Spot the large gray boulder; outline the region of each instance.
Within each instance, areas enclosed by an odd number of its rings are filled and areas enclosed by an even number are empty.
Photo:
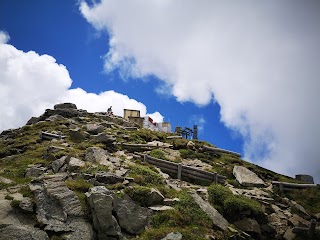
[[[47,171],[47,168],[46,168],[41,165],[38,164],[34,165],[29,165],[27,169],[26,170],[25,176],[28,177],[38,177],[40,176]]]
[[[111,184],[120,183],[124,181],[124,178],[122,177],[120,177],[115,174],[107,172],[101,171],[100,171],[96,173],[95,178],[98,182],[107,184]]]
[[[72,141],[77,142],[81,142],[85,140],[86,138],[84,134],[82,134],[80,129],[78,128],[72,128],[74,129],[69,129],[69,135]]]
[[[162,195],[160,191],[154,188],[152,188],[150,192],[147,196],[147,201],[146,206],[152,206],[162,204],[164,200],[164,196]]]
[[[113,206],[113,201],[114,197],[111,191],[102,186],[97,186],[90,189],[86,194],[92,213],[93,223],[94,228],[97,232],[99,240],[108,239],[112,237],[116,239],[122,239],[123,237],[118,223],[116,219],[112,214]]]
[[[50,231],[58,233],[63,233],[68,232],[68,240],[85,239],[93,239],[93,234],[91,225],[84,220],[82,207],[78,197],[74,192],[67,188],[64,181],[67,175],[59,174],[45,176],[40,179],[35,180],[30,184],[30,188],[33,192],[35,198],[36,208],[36,215],[38,223],[43,226],[45,231]]]
[[[51,165],[52,165],[53,174],[54,173],[56,173],[61,172],[61,170],[60,172],[61,168],[65,165],[67,158],[71,158],[67,156],[62,156],[61,158],[54,161],[53,161]]]
[[[152,212],[149,209],[141,207],[133,202],[130,198],[124,199],[115,197],[114,200],[114,210],[116,214],[120,227],[130,234],[138,234],[142,232],[148,223]]]
[[[201,198],[197,193],[193,192],[190,193],[191,196],[202,210],[205,212],[212,221],[214,225],[222,230],[226,230],[228,226],[229,223],[228,222],[219,212],[206,201]]]
[[[109,135],[105,133],[100,133],[98,134],[93,136],[93,139],[97,142],[107,144],[111,144],[116,141],[116,138],[113,136]]]
[[[85,166],[85,162],[73,157],[71,157],[68,162],[68,171],[72,172],[73,171],[79,170],[81,168]]]
[[[181,233],[179,232],[172,232],[168,234],[167,235],[166,237],[161,239],[162,240],[182,240],[182,236],[183,237]]]
[[[88,133],[96,135],[97,134],[101,133],[103,130],[104,129],[103,126],[102,126],[98,124],[94,123],[95,124],[87,124],[86,127]]]
[[[258,223],[255,219],[245,218],[246,219],[242,219],[234,223],[234,225],[238,227],[241,230],[248,233],[252,233],[261,234],[261,232],[260,227]]]
[[[49,239],[47,233],[39,229],[34,228],[30,226],[26,226],[13,224],[8,224],[10,225],[0,225],[0,240],[45,240]]]
[[[234,166],[233,170],[233,174],[236,178],[236,179],[241,185],[245,186],[264,187],[266,186],[265,182],[260,178],[253,172],[246,168],[242,166]]]
[[[121,162],[119,158],[115,157],[109,156],[109,153],[105,150],[101,148],[97,147],[91,147],[87,149],[85,157],[85,160],[90,162],[97,163],[101,165],[108,166],[110,171],[112,171],[116,168],[118,168],[121,166]]]

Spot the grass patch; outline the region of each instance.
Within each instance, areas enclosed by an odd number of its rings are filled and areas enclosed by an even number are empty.
[[[133,201],[137,202],[142,206],[147,206],[148,195],[151,191],[152,190],[148,187],[140,186],[135,186],[131,188],[126,188],[124,189],[124,193],[128,194]]]
[[[130,166],[130,170],[128,174],[129,177],[133,177],[135,182],[143,186],[162,185],[164,184],[164,180],[162,176],[160,174],[146,166],[145,166],[137,164]]]
[[[207,188],[210,203],[220,205],[222,205],[225,200],[229,197],[233,195],[231,191],[228,188],[218,184],[213,184]]]
[[[92,186],[93,188],[93,184],[87,182],[83,179],[78,179],[80,180],[66,180],[65,182],[67,187],[72,190],[84,193],[88,191]]]
[[[95,175],[97,172],[102,171],[107,172],[109,171],[109,167],[108,166],[100,165],[94,165],[87,163],[86,164],[83,168],[80,169],[81,174],[82,173],[86,173]]]
[[[159,149],[153,149],[149,154],[150,156],[156,158],[160,159],[167,160],[165,152]]]

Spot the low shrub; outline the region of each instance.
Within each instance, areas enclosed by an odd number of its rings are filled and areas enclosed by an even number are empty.
[[[208,187],[208,189],[209,201],[213,204],[222,205],[225,200],[229,197],[233,195],[231,191],[228,188],[218,184],[212,184],[212,185]]]
[[[153,149],[150,153],[149,155],[152,157],[160,159],[167,160],[166,155],[165,157],[165,152],[161,151],[163,150],[157,149]]]
[[[224,200],[223,205],[224,213],[231,219],[238,219],[241,215],[241,213],[249,211],[249,215],[253,217],[259,218],[259,217],[263,216],[263,211],[261,205],[256,201],[240,195],[233,195],[228,197]]]
[[[125,187],[124,192],[130,196],[130,198],[136,202],[137,202],[142,206],[147,206],[147,196],[150,192],[151,189],[149,187],[139,186],[135,186],[131,188],[126,188]]]
[[[145,186],[159,185],[163,185],[164,183],[164,181],[161,175],[158,173],[145,166],[137,164],[130,166],[130,171],[128,175],[134,178],[134,181],[140,185]]]
[[[80,180],[66,180],[65,182],[67,187],[72,190],[75,191],[83,192],[84,193],[88,191],[92,186],[93,188],[93,184],[89,183],[83,179],[78,179]]]

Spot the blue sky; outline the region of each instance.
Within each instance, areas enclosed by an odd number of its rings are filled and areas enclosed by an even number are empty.
[[[1,112],[5,114],[0,121],[0,130],[21,126],[32,116],[41,114],[45,109],[60,101],[71,101],[90,111],[102,111],[113,105],[119,115],[124,107],[137,107],[143,112],[152,114],[158,112],[173,125],[188,126],[202,122],[203,128],[199,135],[200,139],[208,141],[219,147],[242,153],[246,159],[273,170],[291,175],[302,173],[320,176],[319,151],[316,144],[320,139],[319,127],[320,111],[315,107],[318,100],[319,74],[320,5],[317,1],[307,1],[303,4],[298,1],[266,1],[252,2],[188,1],[128,1],[105,0],[94,3],[89,1],[37,0],[24,1],[5,0],[0,2],[0,58]]]

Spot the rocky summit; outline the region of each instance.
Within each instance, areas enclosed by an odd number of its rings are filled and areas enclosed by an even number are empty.
[[[46,111],[40,116],[32,117],[22,128],[5,130],[0,135],[0,240],[41,240],[45,239],[58,240],[107,240],[142,239],[159,240],[188,239],[192,240],[209,239],[225,240],[256,239],[266,240],[273,239],[320,239],[320,189],[318,185],[281,175],[242,160],[239,154],[219,148],[205,141],[184,139],[176,134],[152,131],[118,116],[104,112],[92,113],[78,109],[76,105],[71,103],[61,103]]]

